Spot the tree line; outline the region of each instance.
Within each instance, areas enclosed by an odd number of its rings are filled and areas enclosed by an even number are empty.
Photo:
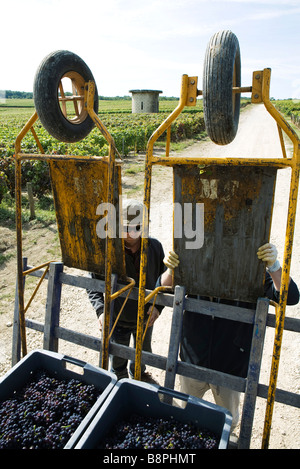
[[[33,93],[31,92],[18,91],[6,90],[0,90],[0,97],[8,99],[33,99]]]
[[[0,90],[0,98],[13,99],[33,99],[33,92],[18,91],[6,90]],[[99,96],[99,100],[130,100],[133,98],[130,96],[117,96],[111,97]],[[160,97],[159,99],[162,101],[167,100],[178,100],[178,97]],[[67,95],[71,95],[70,91],[65,93]]]

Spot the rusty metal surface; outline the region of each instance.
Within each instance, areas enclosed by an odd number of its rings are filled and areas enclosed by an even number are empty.
[[[49,163],[54,200],[63,261],[66,266],[94,272],[104,275],[106,259],[105,246],[105,239],[101,239],[97,234],[96,228],[101,216],[97,215],[97,208],[99,204],[107,202],[108,175],[108,165],[101,161],[80,162],[74,161],[50,161]],[[125,276],[125,263],[123,241],[120,237],[113,238],[112,271],[120,276]],[[117,218],[116,223],[118,228],[119,208],[119,195],[121,191],[121,167],[116,165],[116,174],[114,180],[114,203]]]
[[[276,177],[276,168],[231,166],[197,166],[179,165],[174,167],[174,202],[182,205],[191,202],[195,208],[195,203],[204,204],[203,224],[197,227],[198,235],[203,225],[204,233],[203,245],[198,248],[187,249],[187,242],[191,242],[190,238],[185,235],[185,228],[189,222],[182,211],[182,238],[174,238],[174,250],[179,254],[180,262],[179,268],[175,269],[174,284],[185,285],[188,293],[252,302],[256,302],[258,297],[263,296],[264,266],[257,258],[256,252],[259,246],[267,242],[269,238]],[[195,213],[193,223],[195,223]]]

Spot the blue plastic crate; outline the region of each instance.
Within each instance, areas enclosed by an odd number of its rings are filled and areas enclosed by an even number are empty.
[[[76,379],[86,384],[92,384],[102,393],[75,431],[67,443],[64,448],[69,449],[73,448],[84,431],[91,422],[107,398],[117,381],[117,377],[112,373],[74,358],[61,354],[44,350],[36,350],[29,353],[13,367],[0,379],[0,401],[3,401],[13,396],[14,392],[21,389],[30,379],[33,373],[39,369],[43,369],[53,376],[59,379]]]
[[[193,423],[197,428],[202,430],[206,429],[216,434],[220,440],[218,449],[226,449],[228,444],[232,419],[230,412],[223,408],[212,403],[207,402],[201,399],[166,388],[138,381],[127,379],[123,379],[118,382],[101,408],[76,445],[74,449],[95,449],[117,422],[128,417],[134,413],[142,416],[146,416],[158,418],[173,418],[184,423]],[[184,401],[185,407],[179,406],[177,400]],[[176,404],[171,400],[176,398]]]

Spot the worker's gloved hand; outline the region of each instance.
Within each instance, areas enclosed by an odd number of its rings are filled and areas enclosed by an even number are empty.
[[[179,258],[177,254],[173,251],[169,251],[168,255],[166,256],[165,257],[163,261],[166,266],[168,268],[168,272],[171,276],[173,271],[179,264]]]
[[[260,247],[259,248],[257,254],[258,258],[262,260],[264,262],[266,262],[266,266],[269,272],[273,272],[277,271],[280,267],[280,264],[277,258],[278,253],[277,252],[276,246],[270,243],[267,243]]]

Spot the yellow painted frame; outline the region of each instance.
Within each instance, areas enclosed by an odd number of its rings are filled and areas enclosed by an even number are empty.
[[[171,166],[180,164],[223,165],[258,165],[273,166],[280,169],[290,167],[292,171],[290,189],[287,225],[286,230],[280,296],[280,303],[276,309],[276,320],[275,335],[269,387],[262,444],[262,448],[268,448],[274,403],[285,315],[292,251],[296,212],[299,181],[300,155],[300,140],[290,125],[271,103],[269,96],[271,71],[268,67],[263,70],[253,72],[252,87],[234,88],[232,93],[251,91],[252,103],[263,103],[268,112],[276,120],[283,154],[283,158],[221,158],[199,157],[169,157],[170,139],[170,130],[172,122],[177,118],[185,106],[196,104],[195,96],[203,94],[195,89],[195,77],[182,76],[181,91],[179,103],[176,108],[151,136],[148,142],[146,155],[145,168],[143,225],[142,237],[138,314],[135,367],[135,379],[141,379],[142,332],[144,319],[145,291],[147,260],[146,254],[148,241],[150,204],[152,165],[159,165]],[[166,156],[154,156],[153,151],[154,145],[157,140],[166,130],[167,134]],[[293,144],[293,154],[292,158],[287,158],[284,146],[282,131],[290,138]]]
[[[108,209],[113,202],[114,175],[116,160],[116,153],[121,158],[114,141],[108,130],[101,121],[93,108],[95,88],[95,83],[91,81],[85,84],[84,101],[88,113],[109,144],[109,152],[108,157],[65,155],[46,155],[35,131],[33,127],[38,118],[37,112],[34,113],[25,125],[17,137],[15,143],[15,165],[16,217],[17,255],[17,277],[20,332],[22,352],[23,357],[27,354],[26,332],[25,321],[25,314],[44,278],[48,270],[50,261],[32,269],[23,272],[22,237],[22,219],[21,196],[21,162],[24,160],[36,159],[48,161],[51,160],[73,160],[86,162],[103,160],[107,162],[108,166],[108,180],[107,195]],[[108,235],[106,239],[105,252],[105,292],[103,338],[102,343],[101,366],[107,370],[109,355],[108,353],[110,333],[109,335],[111,301],[128,289],[128,295],[124,303],[126,302],[135,284],[133,279],[126,277],[127,285],[112,295],[111,287],[112,273],[112,259],[113,241],[111,229],[112,229],[112,211],[108,210]],[[45,266],[46,268],[26,307],[24,305],[24,276]],[[21,153],[21,142],[25,136],[30,130],[36,141],[40,153]]]

